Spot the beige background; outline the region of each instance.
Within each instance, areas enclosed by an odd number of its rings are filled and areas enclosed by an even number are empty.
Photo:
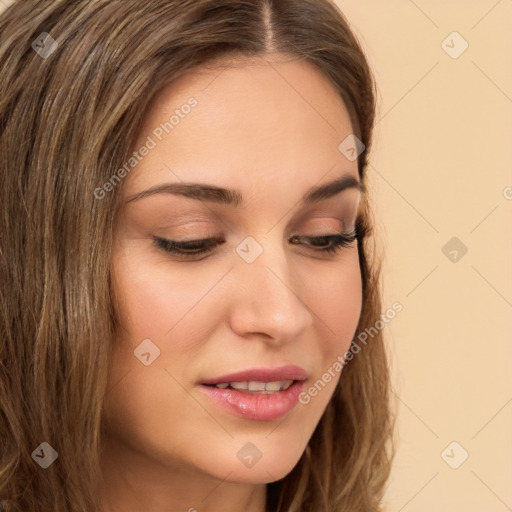
[[[385,247],[385,308],[398,299],[404,310],[385,328],[392,353],[395,391],[399,405],[397,434],[399,446],[385,502],[393,512],[512,512],[512,224],[512,187],[506,200],[503,189],[512,186],[512,0],[453,1],[401,0],[337,0],[367,51],[377,79],[381,98],[370,176],[377,203],[377,214],[382,224],[381,237]],[[440,44],[455,30],[469,43],[467,50],[454,60]],[[443,254],[442,247],[455,235],[469,250],[454,263]],[[462,41],[450,37],[446,43],[450,52],[460,49]],[[470,456],[456,469],[450,468],[441,455],[453,465],[460,462],[463,448]],[[461,447],[444,450],[453,441],[457,441]]]
[[[385,500],[390,512],[501,512],[512,511],[512,250],[512,0],[428,0],[336,0],[362,42],[372,65],[380,90],[379,111],[369,173],[381,238],[385,248],[385,292],[383,312],[397,299],[404,309],[385,327],[393,364],[394,395],[398,404],[398,451]],[[452,237],[458,237],[457,246],[441,251]],[[469,45],[465,52],[453,59],[465,42]],[[447,464],[457,467],[466,451],[469,457],[455,470]],[[469,250],[462,257],[459,244],[463,243]],[[11,1],[0,0],[0,10]]]

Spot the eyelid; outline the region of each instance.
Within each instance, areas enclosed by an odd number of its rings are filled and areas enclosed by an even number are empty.
[[[313,218],[306,225],[312,223],[313,227],[301,229],[296,229],[292,231],[287,235],[287,240],[291,237],[306,237],[310,238],[343,235],[350,235],[356,228],[358,224],[358,218],[351,222],[348,230],[344,219],[336,218],[324,219],[326,218],[317,219]],[[200,235],[194,233],[189,235],[186,232],[181,235],[178,233],[168,236],[156,237],[166,239],[174,243],[181,244],[198,242],[209,243],[214,240],[218,240],[224,236],[220,231],[206,228],[205,233]],[[204,223],[206,222],[192,222],[183,226],[186,226]],[[334,220],[337,226],[332,225]]]
[[[214,252],[216,248],[226,242],[221,238],[198,239],[187,241],[182,241],[170,240],[158,237],[154,237],[153,243],[160,249],[171,254],[180,261],[200,261],[204,259]],[[312,253],[317,253],[329,256],[335,256],[344,249],[348,247],[359,238],[359,231],[357,227],[350,232],[338,232],[334,234],[326,234],[310,236],[306,235],[295,235],[290,238],[290,243],[298,245],[306,245]],[[328,241],[317,245],[313,242],[328,239]],[[206,254],[205,258],[197,259],[200,254]],[[304,240],[309,241],[309,243],[303,243]]]

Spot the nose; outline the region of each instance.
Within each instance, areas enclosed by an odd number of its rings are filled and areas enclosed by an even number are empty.
[[[297,339],[312,323],[313,317],[305,295],[305,282],[298,273],[293,273],[282,247],[272,251],[267,247],[257,259],[249,264],[242,260],[238,261],[232,273],[233,285],[230,320],[231,328],[240,336],[245,337],[256,334],[265,335],[268,341],[281,344]]]

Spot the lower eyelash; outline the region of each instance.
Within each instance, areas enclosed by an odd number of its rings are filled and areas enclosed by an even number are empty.
[[[166,239],[158,237],[154,237],[154,244],[159,248],[169,253],[176,254],[187,257],[203,254],[212,251],[214,247],[223,242],[222,238],[214,238],[181,242]],[[325,240],[332,245],[312,250],[329,254],[333,254],[348,246],[358,238],[358,227],[349,234],[339,233],[316,237],[298,236],[292,237],[293,243],[299,243],[300,240],[318,241]],[[308,244],[314,248],[314,244]]]
[[[180,254],[186,256],[190,256],[202,254],[211,251],[215,245],[217,245],[223,240],[214,238],[187,242],[179,242],[158,237],[154,237],[154,244],[161,249],[167,252],[175,254]]]
[[[339,233],[335,235],[331,236],[320,237],[316,237],[310,238],[314,240],[328,239],[331,241],[331,245],[325,248],[319,249],[317,250],[331,254],[331,253],[335,253],[343,248],[347,247],[357,239],[357,234],[356,230],[355,230],[348,234]]]

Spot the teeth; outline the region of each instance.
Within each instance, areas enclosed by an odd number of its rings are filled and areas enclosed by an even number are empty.
[[[264,391],[265,389],[265,383],[263,382],[253,381],[249,381],[248,383],[248,387],[249,391]]]
[[[237,390],[241,390],[251,392],[276,392],[288,389],[292,384],[294,380],[286,380],[284,381],[265,382],[257,381],[234,382],[226,383],[219,383],[214,386],[218,388],[223,389],[230,387]]]
[[[248,382],[231,382],[230,385],[233,388],[239,390],[247,390],[248,388]]]
[[[281,389],[281,382],[269,382],[264,385],[264,389],[267,391],[274,391],[274,392],[282,390]]]
[[[285,390],[287,389],[293,384],[294,380],[284,380],[286,381],[282,381],[282,389]]]

